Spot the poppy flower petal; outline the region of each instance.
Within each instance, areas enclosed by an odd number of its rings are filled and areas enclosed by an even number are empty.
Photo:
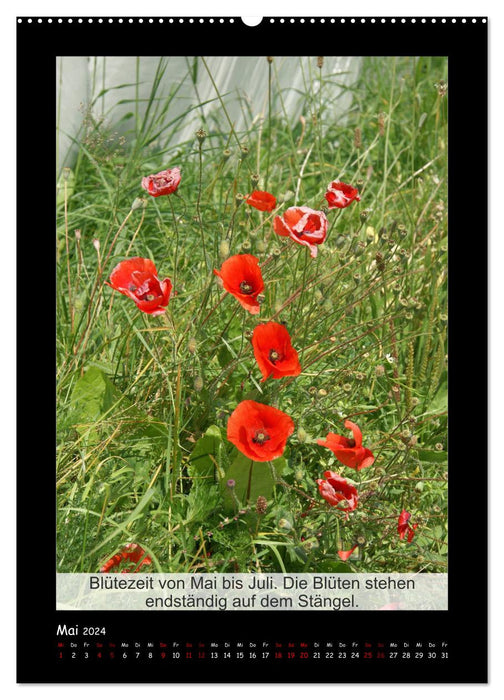
[[[266,211],[271,212],[276,206],[276,199],[273,195],[268,192],[255,190],[246,200],[246,203],[261,211]]]
[[[346,428],[352,431],[356,447],[362,447],[362,433],[358,425],[349,420],[345,420],[344,424]]]
[[[227,433],[228,440],[234,444],[241,452],[254,461],[262,462],[274,460],[283,453],[288,437],[294,432],[294,423],[288,415],[273,407],[250,400],[246,400],[239,403],[228,420]]]
[[[358,546],[357,544],[349,550],[346,551],[338,550],[338,555],[343,562],[347,561]]]

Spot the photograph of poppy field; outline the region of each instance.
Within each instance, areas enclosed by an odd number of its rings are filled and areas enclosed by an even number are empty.
[[[207,57],[187,57],[185,75],[172,69],[169,56],[157,59],[155,71],[139,73],[140,59],[133,59],[127,100],[117,85],[106,97],[127,104],[120,120],[101,111],[104,90],[82,107],[82,128],[72,139],[74,158],[57,172],[57,568],[59,572],[278,573],[447,572],[447,60],[443,57],[357,57],[351,81],[330,57],[290,57],[294,89],[279,80],[283,57],[251,57],[259,100],[249,98],[250,84],[226,91]],[[178,86],[192,83],[195,96],[201,81],[207,81],[206,97],[177,112]]]

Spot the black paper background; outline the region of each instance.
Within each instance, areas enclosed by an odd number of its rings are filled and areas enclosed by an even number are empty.
[[[487,422],[486,356],[487,172],[487,26],[480,18],[466,23],[416,18],[416,22],[376,18],[376,22],[315,20],[270,23],[265,17],[259,27],[246,27],[240,19],[200,23],[157,21],[102,21],[42,22],[33,17],[30,24],[25,17],[17,27],[18,145],[17,209],[18,231],[18,491],[24,501],[18,511],[18,681],[23,682],[360,682],[486,682],[487,669],[487,543],[484,537],[487,509],[486,440],[477,437]],[[50,232],[55,230],[56,55],[156,55],[168,51],[173,54],[226,55],[441,55],[449,57],[449,456],[449,610],[445,612],[339,612],[266,612],[262,613],[214,612],[56,612],[55,607],[55,294],[55,256]],[[55,666],[56,627],[61,623],[107,627],[112,638],[161,639],[302,641],[332,639],[344,630],[347,639],[447,639],[451,658],[441,666],[388,665],[373,659],[366,663],[365,672],[350,665],[316,662],[270,665],[202,662],[197,671],[183,664],[132,668],[73,664]],[[33,452],[27,419],[28,410],[43,429]],[[479,357],[477,382],[467,371],[475,356]],[[468,202],[468,187],[479,192],[478,206]],[[476,460],[467,454],[468,439],[477,442]],[[478,120],[475,124],[470,100],[478,99]],[[29,301],[33,312],[28,316],[24,313]],[[33,286],[27,280],[37,281],[34,304]]]

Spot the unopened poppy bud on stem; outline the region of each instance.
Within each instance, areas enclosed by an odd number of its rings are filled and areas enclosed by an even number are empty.
[[[222,240],[219,246],[219,253],[222,258],[226,258],[229,254],[230,250],[229,242],[226,240]]]
[[[207,136],[207,132],[202,129],[200,129],[196,132],[196,136],[200,144],[202,144],[206,138]]]
[[[200,392],[203,388],[204,384],[203,380],[201,376],[197,376],[194,380],[194,387],[195,391]]]
[[[145,207],[147,201],[143,198],[135,198],[131,206],[131,210],[134,211],[141,208]]]

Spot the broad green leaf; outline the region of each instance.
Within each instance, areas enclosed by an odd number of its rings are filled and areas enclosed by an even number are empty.
[[[222,443],[222,435],[218,426],[213,425],[208,428],[203,436],[197,441],[189,459],[189,475],[192,477],[213,477],[216,470],[216,464],[219,465],[219,454]]]
[[[226,474],[225,479],[221,481],[221,492],[223,493],[226,509],[232,509],[236,506],[231,491],[227,486],[227,481],[231,479],[235,481],[234,493],[241,504],[245,505],[248,493],[248,503],[254,503],[260,495],[269,500],[273,494],[274,480],[270,464],[266,462],[254,462],[237,450],[236,456]],[[281,476],[286,465],[286,460],[283,456],[273,461],[274,468],[277,476]],[[277,489],[282,487],[277,485]]]

